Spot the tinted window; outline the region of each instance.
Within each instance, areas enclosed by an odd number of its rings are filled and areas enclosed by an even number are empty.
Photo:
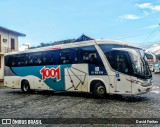
[[[106,52],[105,55],[108,60],[108,61],[113,69],[120,72],[127,74],[129,74],[131,70],[130,69],[129,60],[126,52],[122,51],[109,51],[111,52]]]
[[[43,61],[42,60],[42,53],[41,52],[37,52],[39,53],[29,54],[29,64],[37,65],[41,65]],[[30,58],[31,58],[31,59],[30,60]]]
[[[63,51],[62,49],[59,55],[59,64],[71,64],[72,63],[71,60],[70,50],[68,49],[64,49]]]
[[[26,54],[22,54],[20,55],[14,55],[13,63],[15,62],[16,67],[17,66],[24,66],[28,64],[28,60],[26,59],[28,59],[28,55]],[[14,64],[11,65],[15,66],[14,65]]]
[[[15,49],[15,41],[12,37],[11,40],[11,49]]]
[[[43,59],[42,57],[43,61],[42,59],[44,65],[49,65],[58,64],[59,54],[59,50],[54,50],[56,51],[51,51],[43,52]]]
[[[84,63],[95,64],[100,66],[103,65],[103,64],[99,55],[95,47],[93,46],[84,46],[86,47],[72,48],[71,50],[71,48],[59,50],[50,51],[38,52],[31,53],[19,54],[10,56],[6,56],[5,59],[5,65],[10,66],[32,66],[45,65],[68,64],[73,64]]]
[[[79,49],[79,62],[82,63],[88,63],[92,64],[103,65],[100,57],[95,47],[93,46],[88,46],[80,48]]]
[[[104,53],[106,52],[113,51],[112,47],[113,48],[122,48],[123,46],[122,45],[112,44],[101,44],[99,45],[100,47]]]
[[[79,52],[78,48],[73,48],[75,49],[70,49],[70,56],[72,63],[73,64],[79,63],[78,62],[79,58],[79,54],[78,56]]]

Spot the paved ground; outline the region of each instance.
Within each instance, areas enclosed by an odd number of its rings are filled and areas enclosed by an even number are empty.
[[[92,95],[84,93],[67,93],[39,92],[27,94],[22,93],[21,90],[17,90],[3,87],[0,87],[0,118],[37,118],[160,118],[160,89],[159,91],[160,83],[160,74],[154,74],[153,78],[154,80],[154,86],[153,91],[147,94],[135,96],[119,96],[111,95],[103,99],[95,99]]]

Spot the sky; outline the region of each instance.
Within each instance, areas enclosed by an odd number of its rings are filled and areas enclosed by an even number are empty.
[[[19,44],[20,48],[23,44],[29,43],[32,46],[36,46],[43,42],[46,43],[68,39],[77,38],[83,34],[85,34],[93,38],[98,39],[106,39],[126,41],[145,47],[160,41],[160,31],[159,27],[160,19],[160,0],[0,0],[0,26],[2,26],[22,33],[26,34],[26,37],[19,37]]]

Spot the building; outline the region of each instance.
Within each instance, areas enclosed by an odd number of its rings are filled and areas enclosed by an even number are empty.
[[[60,41],[54,42],[53,45],[64,44],[76,42],[86,41],[90,40],[94,40],[94,39],[84,34],[79,37],[80,38],[75,39],[71,39]]]
[[[3,27],[0,26],[0,78],[1,82],[3,80],[4,72],[4,54],[9,52],[18,51],[18,37],[25,37],[26,35],[7,28]]]
[[[64,44],[78,42],[91,40],[95,40],[94,39],[84,34],[79,37],[80,38],[74,39],[70,39],[58,41],[56,41],[52,43],[41,43],[40,45],[28,48],[31,49],[43,47],[55,45]]]
[[[79,42],[83,41],[94,40],[94,39],[84,34],[82,35],[77,39],[73,42]]]

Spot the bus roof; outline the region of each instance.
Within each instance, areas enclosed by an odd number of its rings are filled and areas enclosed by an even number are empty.
[[[133,48],[142,49],[142,48],[135,46],[131,44],[129,44],[129,42],[120,41],[114,40],[91,40],[87,41],[78,42],[63,44],[50,46],[37,48],[33,49],[31,49],[24,51],[11,52],[6,54],[7,55],[15,54],[28,53],[42,51],[57,50],[61,49],[70,48],[85,46],[100,44],[114,44],[128,46]]]

